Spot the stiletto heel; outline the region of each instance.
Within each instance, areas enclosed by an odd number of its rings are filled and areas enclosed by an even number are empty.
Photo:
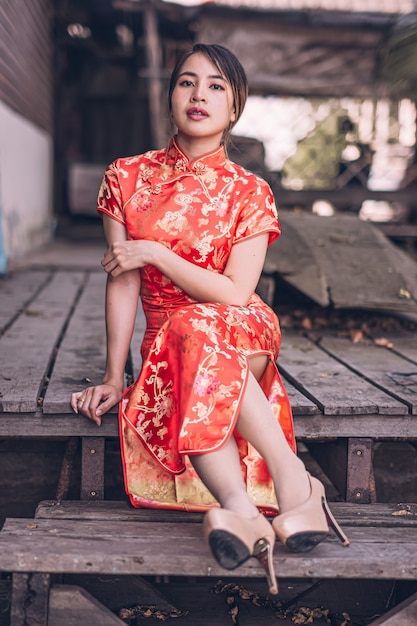
[[[335,519],[331,511],[325,498],[324,498],[322,502],[323,509],[328,523],[332,528],[335,533],[344,546],[349,546],[350,544],[349,540]]]
[[[349,546],[349,541],[331,513],[326,500],[324,488],[321,482],[308,474],[311,488],[310,496],[305,502],[289,511],[279,515],[272,522],[273,528],[281,542],[294,552],[306,552],[312,549],[328,536],[330,525],[344,546]]]
[[[261,513],[255,519],[246,519],[227,509],[213,508],[206,513],[203,524],[204,533],[207,539],[214,557],[223,568],[231,570],[236,568],[253,556],[264,568],[270,594],[278,594],[278,586],[273,565],[273,549],[275,541],[275,534],[271,525]]]

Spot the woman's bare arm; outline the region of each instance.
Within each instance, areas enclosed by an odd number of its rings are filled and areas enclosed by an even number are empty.
[[[233,245],[225,270],[222,274],[200,267],[184,259],[158,242],[145,240],[127,241],[119,241],[112,244],[109,248],[102,262],[104,268],[109,275],[116,277],[135,268],[142,267],[147,264],[153,265],[191,297],[200,302],[216,302],[228,304],[245,305],[247,304],[258,282],[264,262],[268,243],[268,233],[263,233]]]
[[[121,399],[124,383],[124,370],[135,322],[140,286],[140,278],[138,269],[132,269],[115,276],[108,274],[106,289],[106,303],[105,307],[106,319],[106,335],[107,349],[106,366],[102,384],[88,388],[80,392],[73,393],[71,399],[71,405],[74,411],[82,413],[97,423],[101,424],[101,415],[105,413]],[[108,216],[104,216],[104,230],[109,247],[116,241],[122,241],[127,239],[125,227]]]

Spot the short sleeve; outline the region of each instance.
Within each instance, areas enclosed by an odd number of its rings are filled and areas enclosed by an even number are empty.
[[[262,179],[256,177],[249,187],[246,191],[238,219],[238,223],[234,243],[238,242],[265,232],[269,233],[268,246],[279,237],[281,232],[277,211],[272,191],[268,184]]]
[[[116,160],[106,170],[98,193],[97,210],[100,214],[106,214],[122,224],[125,224],[125,220],[123,212],[123,206],[122,195],[119,180],[119,168]]]

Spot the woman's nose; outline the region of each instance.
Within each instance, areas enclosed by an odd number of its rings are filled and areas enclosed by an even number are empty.
[[[195,102],[204,102],[206,101],[206,97],[204,91],[201,87],[197,87],[194,91],[192,95],[192,101]]]

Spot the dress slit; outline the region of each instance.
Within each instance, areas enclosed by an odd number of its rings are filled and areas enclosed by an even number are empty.
[[[140,491],[143,495],[143,482],[147,483],[146,491],[154,493],[156,488],[160,500],[159,487],[147,480],[151,459],[158,467],[158,485],[164,475],[164,483],[170,484],[169,494],[175,502],[185,500],[190,505],[201,503],[205,506],[214,504],[214,500],[198,478],[187,455],[208,453],[222,447],[233,433],[237,442],[245,484],[256,483],[252,496],[260,491],[268,493],[268,502],[274,499],[270,477],[264,461],[239,433],[234,431],[249,372],[248,356],[260,354],[269,354],[269,362],[260,383],[273,408],[278,420],[286,419],[291,424],[290,410],[281,412],[287,400],[273,357],[278,349],[277,332],[265,335],[273,341],[253,345],[253,337],[259,336],[257,326],[265,321],[255,307],[243,307],[205,303],[195,303],[175,311],[159,329],[144,361],[138,380],[125,392],[120,411],[124,471],[127,483],[131,484],[132,472],[136,475],[135,481],[142,484]],[[129,486],[128,493],[136,492],[135,487]]]

